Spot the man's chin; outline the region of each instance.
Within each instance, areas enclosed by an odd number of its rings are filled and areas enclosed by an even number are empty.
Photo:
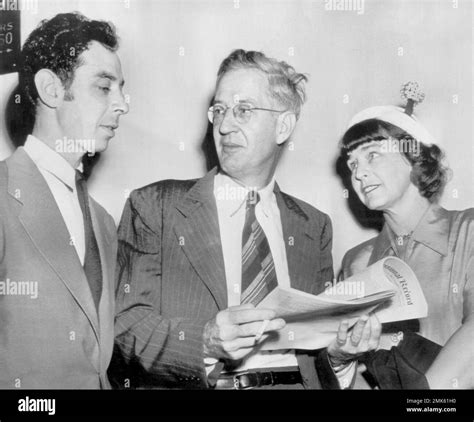
[[[104,152],[108,147],[109,142],[113,138],[109,138],[97,139],[96,137],[95,141],[94,146],[95,147],[86,153],[90,156],[92,156],[98,153]]]
[[[236,177],[237,175],[241,174],[242,170],[245,166],[240,163],[240,160],[238,160],[234,157],[223,157],[223,158],[219,160],[220,164],[220,168],[228,175],[232,177]]]

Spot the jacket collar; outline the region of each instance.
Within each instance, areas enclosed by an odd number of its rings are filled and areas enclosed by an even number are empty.
[[[70,236],[57,204],[46,182],[33,161],[23,148],[19,148],[6,160],[9,171],[8,176],[8,192],[17,201],[15,209],[18,214],[19,220],[39,252],[71,293],[91,323],[98,342],[100,342],[98,317],[83,268],[73,246],[63,247],[57,245],[70,245]],[[100,224],[93,205],[91,212],[95,228]],[[98,241],[102,259],[104,256],[104,246],[100,235]]]
[[[220,309],[225,309],[227,305],[227,294],[224,262],[218,220],[217,208],[214,193],[214,178],[218,170],[214,168],[192,186],[185,195],[175,206],[184,218],[180,219],[173,229],[178,239],[186,239],[183,243],[183,249],[199,276],[209,289]],[[314,277],[313,268],[301,268],[300,257],[313,247],[315,241],[308,215],[302,209],[291,197],[281,192],[279,186],[275,182],[274,191],[280,211],[284,238],[289,239],[294,238],[294,246],[288,246],[289,241],[285,241],[289,269],[292,287],[305,289],[305,284]]]
[[[449,245],[449,233],[450,227],[448,211],[437,204],[432,203],[416,227],[411,236],[414,241],[423,245],[444,256],[448,255]],[[386,222],[380,234],[376,239],[374,246],[374,253],[376,250],[376,260],[384,256],[390,248],[395,249],[396,237]]]

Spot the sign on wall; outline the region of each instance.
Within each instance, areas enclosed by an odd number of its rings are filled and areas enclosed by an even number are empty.
[[[20,52],[21,48],[20,31],[20,13],[18,1],[6,0],[0,0],[0,74],[12,73],[18,71]]]

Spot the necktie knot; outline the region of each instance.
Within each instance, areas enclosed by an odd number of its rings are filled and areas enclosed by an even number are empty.
[[[78,180],[82,180],[84,179],[83,174],[81,171],[77,170],[75,170],[75,173],[76,181]]]
[[[246,204],[246,208],[248,209],[256,206],[260,200],[260,196],[258,192],[255,190],[251,190],[247,195]]]
[[[83,173],[78,170],[76,170],[75,173],[75,177],[76,189],[80,189],[84,190],[86,186],[85,184],[86,182]]]

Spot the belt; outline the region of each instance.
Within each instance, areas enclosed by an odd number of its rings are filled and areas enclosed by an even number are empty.
[[[240,390],[249,389],[262,386],[284,384],[288,385],[293,384],[302,384],[302,379],[299,371],[286,371],[276,372],[272,371],[270,372],[242,372],[231,374],[221,374],[221,375],[216,384],[216,389],[233,389]]]

